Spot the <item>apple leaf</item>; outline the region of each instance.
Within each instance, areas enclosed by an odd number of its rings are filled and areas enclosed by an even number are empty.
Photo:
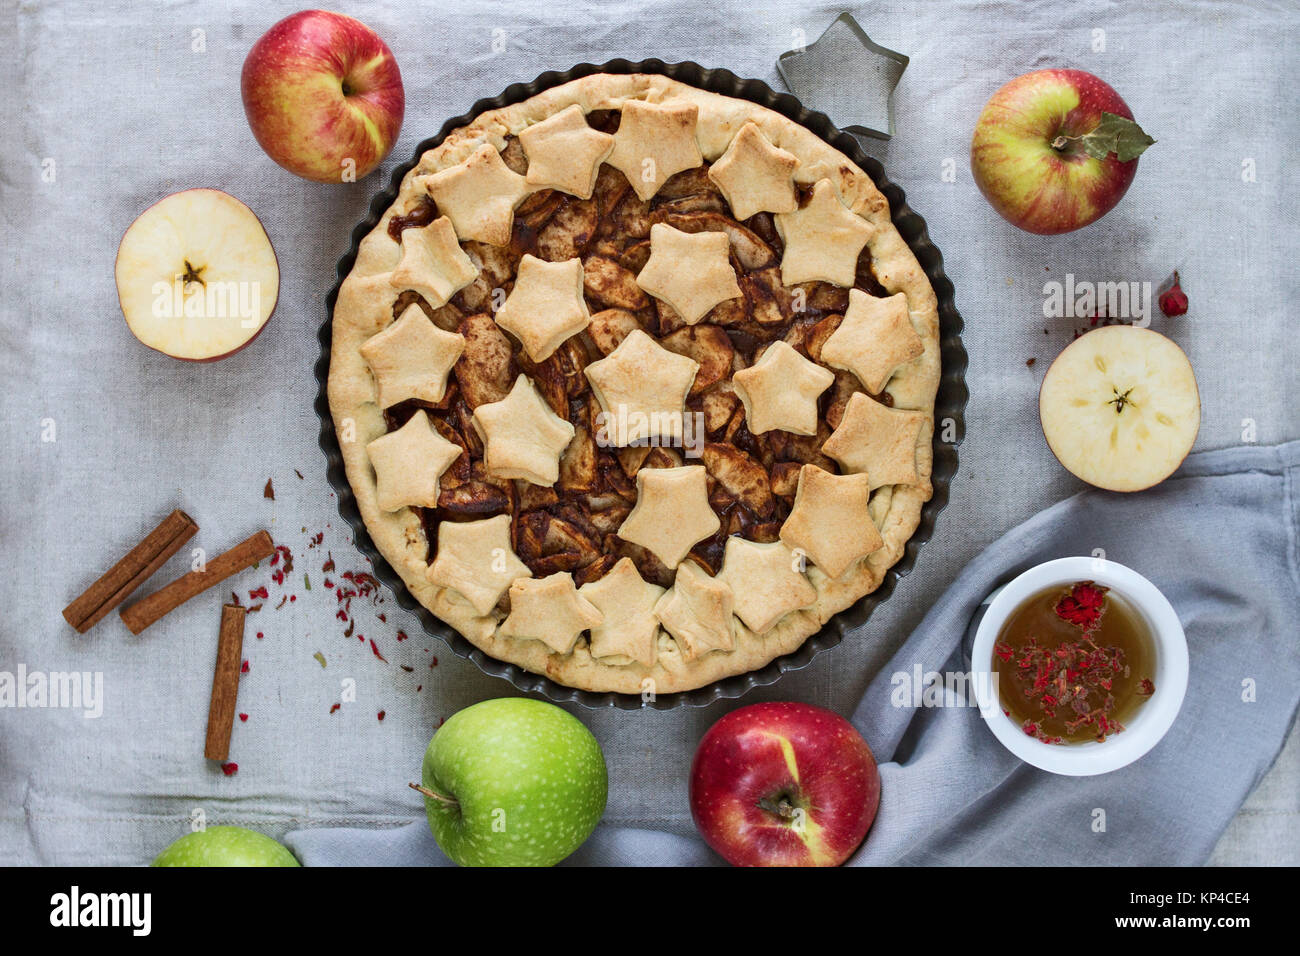
[[[1103,110],[1100,123],[1089,133],[1079,137],[1079,143],[1090,157],[1103,161],[1109,153],[1114,153],[1121,163],[1135,159],[1156,141],[1144,132],[1137,122]]]

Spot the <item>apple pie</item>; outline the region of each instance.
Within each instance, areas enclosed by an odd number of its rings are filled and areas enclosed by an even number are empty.
[[[837,613],[876,588],[915,530],[930,492],[934,403],[941,368],[935,291],[890,218],[888,202],[863,170],[809,130],[762,106],[653,75],[596,74],[554,87],[517,104],[485,112],[422,155],[375,228],[363,239],[334,306],[328,397],[350,483],[373,542],[420,602],[488,654],[577,689],[634,693],[683,691],[754,669],[794,650]]]

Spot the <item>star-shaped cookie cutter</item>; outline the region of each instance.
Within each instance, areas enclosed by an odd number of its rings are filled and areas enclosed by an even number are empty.
[[[893,93],[909,61],[907,56],[875,44],[849,13],[845,12],[836,18],[817,40],[803,48],[784,52],[777,60],[777,70],[789,90],[808,107],[826,113],[839,128],[854,134],[888,141],[895,131]]]

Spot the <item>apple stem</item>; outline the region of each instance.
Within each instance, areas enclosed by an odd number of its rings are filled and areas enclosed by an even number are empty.
[[[418,784],[412,782],[407,785],[417,791],[426,797],[437,801],[447,808],[455,808],[459,807],[458,801],[451,797],[444,795]]]
[[[1064,149],[1068,143],[1070,138],[1062,134],[1059,135],[1052,141],[1051,146],[1058,151]]]
[[[786,820],[792,819],[796,813],[796,809],[787,796],[783,795],[775,799],[766,796],[758,801],[757,806]]]

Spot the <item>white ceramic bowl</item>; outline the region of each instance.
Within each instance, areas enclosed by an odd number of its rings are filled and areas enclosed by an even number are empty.
[[[1031,568],[994,593],[976,633],[972,649],[973,683],[983,716],[992,732],[1007,749],[1029,764],[1054,773],[1075,776],[1095,775],[1116,770],[1140,758],[1156,745],[1172,725],[1181,707],[1188,681],[1189,665],[1186,639],[1176,612],[1160,591],[1142,575],[1122,565],[1101,558],[1069,557],[1050,561]],[[1090,580],[1109,587],[1143,617],[1155,643],[1154,693],[1125,724],[1125,729],[1101,742],[1092,741],[1076,744],[1046,744],[1026,734],[1018,723],[1005,714],[999,700],[988,698],[998,693],[992,676],[993,646],[1008,616],[1028,598],[1045,589]]]

